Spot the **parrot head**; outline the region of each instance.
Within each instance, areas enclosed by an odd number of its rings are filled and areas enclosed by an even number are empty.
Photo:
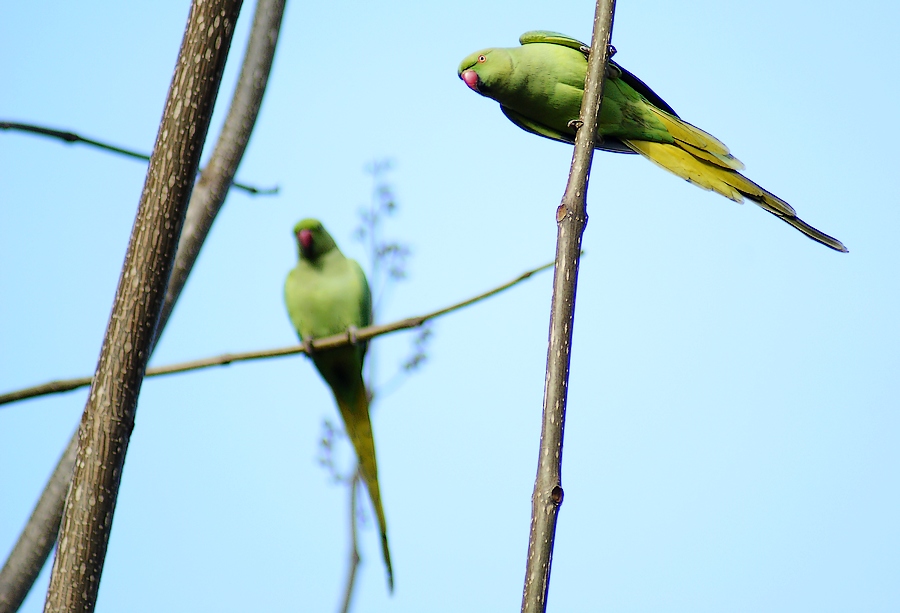
[[[300,258],[313,262],[336,247],[336,243],[331,236],[324,228],[320,221],[311,218],[307,218],[297,223],[294,228],[294,233],[297,239],[299,254]]]
[[[458,76],[474,91],[484,96],[491,97],[497,86],[502,84],[513,70],[512,60],[507,50],[499,48],[493,48],[479,51],[469,55],[461,63],[458,69]]]

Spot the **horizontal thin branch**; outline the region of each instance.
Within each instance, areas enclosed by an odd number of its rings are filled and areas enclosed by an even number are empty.
[[[542,271],[552,267],[552,262],[525,272],[514,279],[493,289],[468,299],[426,314],[401,320],[386,324],[370,326],[356,330],[354,336],[356,341],[362,341],[393,332],[418,327],[428,321],[465,307],[500,293]],[[145,373],[146,377],[172,374],[252,360],[287,356],[306,353],[306,349],[301,344],[283,348],[237,353],[232,353],[170,365],[150,368]],[[92,380],[91,376],[54,381],[0,395],[0,405],[49,394],[65,392],[90,385]],[[313,340],[309,343],[313,350],[323,350],[350,344],[354,342],[347,332]]]
[[[69,131],[62,131],[36,125],[5,121],[0,121],[0,130],[15,130],[55,138],[68,143],[82,143],[125,156],[149,162],[150,156],[146,154],[88,138]],[[279,187],[267,188],[260,188],[235,182],[231,185],[252,195],[273,195],[279,193]]]

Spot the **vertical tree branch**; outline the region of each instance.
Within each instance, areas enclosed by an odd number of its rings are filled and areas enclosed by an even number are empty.
[[[59,544],[44,611],[94,611],[125,457],[133,426],[137,399],[154,339],[189,199],[242,0],[194,0],[155,145],[94,379],[79,429],[76,462],[61,525]]]
[[[157,341],[165,325],[206,236],[232,182],[258,114],[270,71],[286,0],[259,0],[240,76],[226,121],[208,165],[192,194],[176,257],[175,267],[156,332]],[[32,515],[0,573],[0,613],[13,613],[20,607],[45,563],[55,543],[74,464],[77,441],[77,431],[50,478]],[[191,222],[201,216],[207,217],[203,223]],[[240,142],[232,145],[227,144],[232,138]],[[171,289],[176,283],[181,284],[177,291]]]
[[[360,557],[358,548],[357,511],[357,506],[358,502],[357,498],[358,486],[360,477],[358,464],[354,473],[351,479],[350,496],[350,548],[347,572],[340,609],[340,613],[349,613],[355,584],[355,580],[360,561]]]
[[[580,116],[581,126],[577,132],[571,168],[565,192],[557,212],[558,236],[553,288],[540,448],[537,473],[532,500],[532,516],[522,606],[522,612],[536,613],[545,611],[548,593],[553,549],[558,512],[563,499],[561,472],[565,416],[577,280],[583,231],[587,222],[586,193],[595,140],[597,119],[602,93],[614,12],[615,0],[597,0],[589,61]]]

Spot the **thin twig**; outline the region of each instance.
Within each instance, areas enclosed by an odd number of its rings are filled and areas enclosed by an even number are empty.
[[[74,132],[58,130],[36,125],[7,121],[0,121],[0,130],[10,130],[31,133],[61,140],[69,144],[81,143],[124,156],[144,161],[150,161],[150,155],[82,136]],[[233,182],[232,186],[253,195],[274,195],[279,193],[279,187],[261,188],[237,182]]]
[[[388,324],[374,325],[359,329],[355,333],[356,341],[364,341],[382,335],[406,329],[417,328],[426,322],[463,308],[495,295],[526,280],[535,274],[552,267],[554,263],[548,263],[523,273],[514,279],[479,295],[429,313],[396,321]],[[147,368],[146,377],[172,374],[211,367],[227,365],[237,362],[294,355],[306,353],[302,344],[283,348],[227,354],[159,367]],[[92,376],[54,381],[0,395],[0,405],[44,395],[69,391],[91,384]],[[322,350],[346,345],[352,342],[347,332],[317,339],[310,342],[311,348]]]
[[[351,540],[347,575],[340,612],[343,613],[349,613],[357,571],[360,561],[358,546],[357,513],[357,494],[360,477],[358,466],[351,480],[350,495],[350,532]]]
[[[529,613],[543,613],[546,608],[558,511],[563,499],[561,476],[563,441],[577,281],[582,235],[587,221],[586,194],[595,140],[597,120],[607,62],[615,0],[597,0],[585,87],[571,168],[566,189],[556,215],[558,230],[556,264],[554,275],[541,436],[537,473],[532,500],[532,516],[521,611]]]

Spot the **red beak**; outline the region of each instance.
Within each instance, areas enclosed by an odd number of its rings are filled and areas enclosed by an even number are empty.
[[[460,75],[461,79],[465,82],[468,87],[477,92],[478,90],[478,83],[479,79],[477,73],[473,70],[470,69],[465,71]]]
[[[307,229],[303,229],[298,232],[298,239],[304,251],[309,251],[312,245],[313,239],[311,231]]]

